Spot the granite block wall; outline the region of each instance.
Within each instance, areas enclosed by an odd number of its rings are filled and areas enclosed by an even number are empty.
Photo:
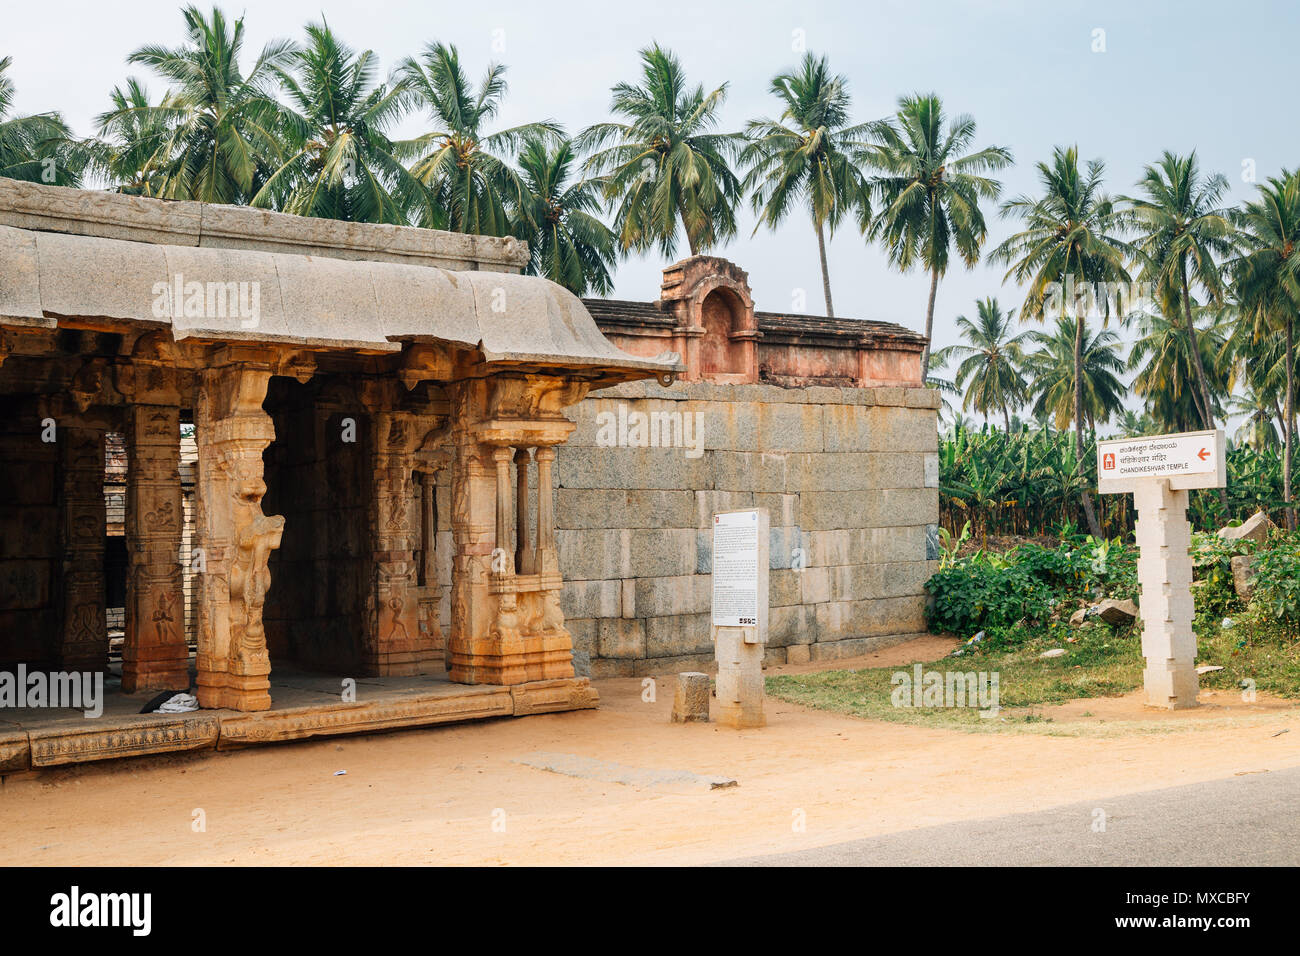
[[[567,581],[562,602],[579,670],[597,676],[634,676],[710,665],[711,515],[720,510],[765,506],[771,515],[769,660],[793,662],[849,656],[924,632],[925,582],[936,567],[938,506],[936,392],[920,388],[782,388],[766,385],[678,384],[670,388],[639,382],[600,391],[567,411],[578,429],[557,451],[555,511],[561,569]]]

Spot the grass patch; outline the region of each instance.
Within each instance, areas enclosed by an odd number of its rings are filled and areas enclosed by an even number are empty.
[[[1112,628],[1100,623],[1078,630],[1059,624],[1034,630],[1016,645],[987,647],[921,665],[923,671],[998,673],[1001,714],[994,718],[981,718],[976,707],[926,707],[894,706],[894,675],[902,671],[913,677],[913,667],[891,667],[776,676],[766,679],[767,693],[778,699],[850,716],[919,725],[977,731],[1001,731],[1052,722],[1040,708],[1072,700],[1124,695],[1141,687],[1143,665],[1139,627]],[[1300,699],[1300,642],[1248,612],[1234,619],[1233,628],[1221,629],[1221,618],[1207,616],[1197,621],[1199,640],[1198,664],[1219,664],[1226,669],[1201,676],[1201,688],[1225,690],[1242,687],[1242,680],[1254,679],[1256,691]],[[1060,657],[1041,659],[1038,655],[1054,647],[1067,651]]]

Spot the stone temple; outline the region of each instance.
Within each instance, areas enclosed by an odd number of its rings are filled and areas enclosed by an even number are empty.
[[[667,268],[657,302],[582,300],[544,279],[520,275],[528,250],[515,240],[309,219],[245,208],[156,200],[0,180],[0,670],[103,671],[120,702],[114,727],[0,712],[0,769],[596,705],[589,678],[664,673],[709,664],[709,521],[713,511],[761,505],[772,515],[770,660],[793,661],[844,656],[921,632],[938,515],[936,393],[921,387],[921,337],[894,324],[756,312],[745,273],[725,259],[697,256]],[[193,688],[202,709],[192,715],[129,715],[158,691]],[[369,682],[372,700],[323,700],[341,678]]]

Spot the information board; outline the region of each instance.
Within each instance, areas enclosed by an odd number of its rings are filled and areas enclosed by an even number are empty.
[[[759,515],[756,510],[714,514],[712,561],[712,622],[714,626],[758,627],[758,553]]]

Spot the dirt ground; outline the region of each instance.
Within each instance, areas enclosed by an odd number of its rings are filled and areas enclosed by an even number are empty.
[[[769,699],[767,728],[738,732],[710,724],[670,724],[673,682],[660,678],[649,703],[641,679],[600,680],[601,709],[212,754],[128,761],[9,777],[0,789],[0,865],[447,864],[691,864],[788,851],[953,821],[1025,812],[1117,795],[1300,765],[1300,708],[1272,699],[1246,705],[1230,693],[1207,697],[1211,707],[1170,715],[1144,710],[1135,696],[1076,702],[1052,710],[1058,729],[1089,722],[1108,724],[1106,735],[989,734],[939,730],[830,715]],[[771,673],[834,667],[901,665],[946,654],[953,642],[928,638],[851,660],[775,669]],[[588,775],[575,778],[515,762],[540,753],[563,755]],[[649,769],[735,779],[736,785],[714,789],[690,774],[644,774]],[[637,786],[612,781],[629,767],[638,771]]]

